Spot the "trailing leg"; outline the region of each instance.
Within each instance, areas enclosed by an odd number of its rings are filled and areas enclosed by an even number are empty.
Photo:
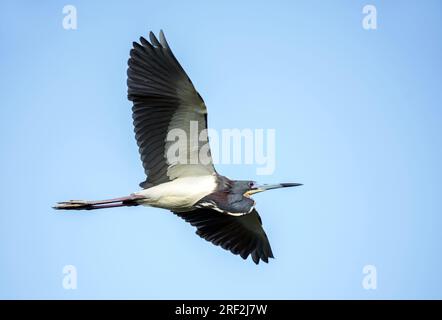
[[[93,210],[98,209],[118,207],[129,206],[136,206],[140,204],[136,201],[144,197],[137,195],[129,195],[131,196],[102,200],[89,201],[81,200],[73,200],[58,202],[53,208],[57,210]]]

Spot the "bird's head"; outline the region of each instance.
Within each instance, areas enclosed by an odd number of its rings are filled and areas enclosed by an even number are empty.
[[[246,181],[242,183],[245,183],[244,187],[245,193],[244,191],[244,196],[249,197],[253,195],[254,194],[262,192],[273,189],[283,188],[290,187],[300,186],[303,184],[297,183],[289,183],[267,184],[259,184],[254,181]]]

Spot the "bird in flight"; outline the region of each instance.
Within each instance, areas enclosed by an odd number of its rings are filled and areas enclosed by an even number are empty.
[[[271,189],[299,186],[299,183],[259,184],[253,181],[232,180],[217,173],[214,167],[207,138],[207,112],[206,105],[172,52],[161,30],[158,38],[150,31],[150,42],[141,36],[140,43],[134,42],[130,54],[127,73],[128,99],[133,102],[133,121],[136,140],[147,179],[139,185],[144,189],[125,197],[94,201],[72,200],[57,203],[53,209],[78,210],[89,210],[140,205],[168,209],[195,227],[197,235],[245,259],[250,255],[256,265],[261,260],[267,263],[269,258],[274,257],[266,234],[262,227],[262,222],[251,195]],[[192,138],[191,130],[197,130],[198,138]],[[171,139],[171,132],[180,133]]]

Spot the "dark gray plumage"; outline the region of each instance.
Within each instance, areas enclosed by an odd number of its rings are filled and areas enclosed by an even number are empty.
[[[232,216],[212,210],[204,209],[197,209],[189,212],[181,213],[175,213],[193,226],[197,228],[196,234],[208,241],[225,249],[230,251],[235,254],[239,254],[244,260],[250,255],[255,263],[258,264],[260,260],[267,262],[269,258],[273,258],[273,254],[267,236],[262,227],[262,221],[257,211],[253,208],[252,212],[241,216]]]

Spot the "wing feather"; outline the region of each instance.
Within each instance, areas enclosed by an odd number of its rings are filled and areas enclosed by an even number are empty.
[[[190,127],[191,120],[198,124],[197,131],[198,138],[202,131],[207,129],[207,109],[201,97],[194,87],[191,81],[173,54],[161,30],[158,40],[152,32],[149,33],[150,42],[144,38],[140,37],[140,43],[134,42],[128,63],[128,99],[133,101],[133,119],[135,135],[147,180],[139,185],[146,188],[166,182],[181,176],[211,174],[215,172],[211,157],[195,164],[190,159],[199,161],[199,151],[209,140],[196,141],[197,148],[190,148],[196,144],[191,140]],[[187,159],[183,162],[172,162],[167,159],[167,150],[175,142],[165,141],[170,130],[179,128],[185,131],[187,135]],[[210,149],[207,155],[210,157]]]
[[[257,211],[253,208],[252,212],[241,216],[234,216],[226,214],[210,209],[199,209],[187,212],[173,212],[196,228],[196,234],[204,239],[233,253],[241,256],[244,260],[250,255],[253,261],[257,264],[261,261],[268,262],[268,258],[273,258],[272,250],[266,234],[262,227],[262,221]]]

